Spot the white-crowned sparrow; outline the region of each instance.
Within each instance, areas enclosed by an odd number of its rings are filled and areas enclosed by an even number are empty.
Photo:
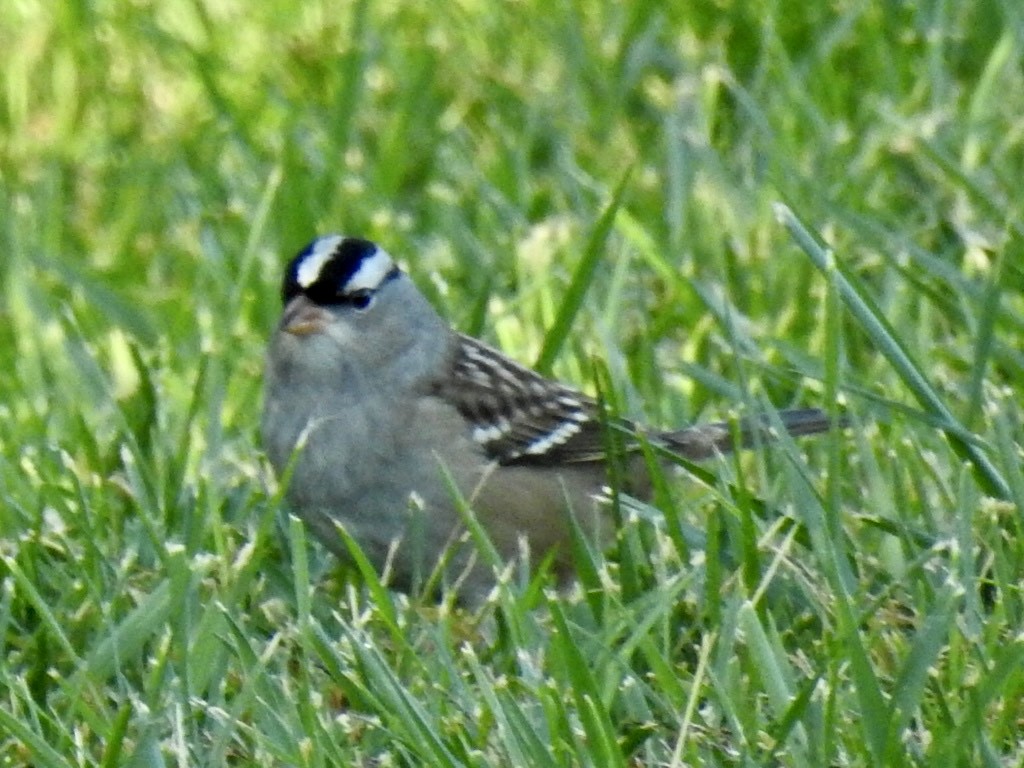
[[[335,526],[342,525],[379,569],[390,563],[392,586],[408,588],[434,567],[445,552],[450,574],[460,574],[460,594],[471,601],[481,598],[493,583],[492,571],[475,561],[471,542],[454,548],[464,528],[450,481],[468,502],[501,556],[512,559],[524,538],[534,559],[554,550],[555,569],[563,576],[570,572],[568,511],[600,541],[607,533],[607,514],[596,501],[606,483],[605,450],[607,433],[593,399],[527,369],[479,341],[452,330],[384,250],[369,241],[332,235],[315,239],[289,263],[282,283],[283,314],[268,350],[262,430],[263,444],[279,477],[290,472],[287,499],[320,540],[337,553],[346,554]],[[702,459],[735,447],[730,426],[720,423],[647,434],[647,440],[691,459]],[[820,410],[781,411],[779,420],[792,435],[826,431],[830,422]],[[627,435],[627,490],[641,497],[649,488],[645,460]],[[765,420],[747,421],[741,443],[748,443],[755,434],[771,437]]]

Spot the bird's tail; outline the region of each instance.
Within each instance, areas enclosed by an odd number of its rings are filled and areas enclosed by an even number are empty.
[[[662,436],[670,449],[691,460],[702,460],[740,448],[749,447],[759,442],[777,439],[776,419],[763,416],[741,418],[738,423],[738,440],[734,435],[734,425],[729,422],[719,422],[697,425],[667,433]],[[810,435],[827,431],[832,428],[842,426],[819,409],[811,408],[781,411],[776,414],[783,427],[792,436]]]

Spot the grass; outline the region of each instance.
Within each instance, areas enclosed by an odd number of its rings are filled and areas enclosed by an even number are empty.
[[[4,765],[418,765],[1005,766],[1024,760],[1024,630],[1023,209],[1024,12],[1013,3],[603,3],[203,3],[49,4],[24,0],[0,16],[0,654],[0,757]],[[651,505],[620,498],[622,534],[609,554],[578,546],[580,592],[558,596],[543,573],[516,573],[475,613],[389,593],[372,574],[343,570],[287,515],[256,439],[262,350],[277,315],[281,266],[314,233],[338,230],[375,238],[400,258],[452,323],[613,402],[621,411],[664,426],[774,406],[817,405],[849,414],[850,430],[709,463],[687,480],[661,476]]]

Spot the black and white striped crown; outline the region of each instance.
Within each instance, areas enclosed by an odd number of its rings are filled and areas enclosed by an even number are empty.
[[[317,304],[328,305],[345,303],[354,300],[363,300],[370,296],[382,285],[399,274],[399,270],[391,256],[385,250],[369,240],[337,235],[324,235],[313,240],[294,257],[286,270],[282,286],[282,299],[285,304],[300,293]]]

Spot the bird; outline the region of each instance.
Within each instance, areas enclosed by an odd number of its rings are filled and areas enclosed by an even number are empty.
[[[268,345],[264,369],[264,400],[261,424],[262,445],[276,476],[286,480],[285,499],[317,539],[344,560],[350,556],[338,526],[352,538],[393,589],[412,592],[440,565],[447,585],[467,604],[479,603],[491,593],[497,576],[466,534],[466,508],[471,509],[502,560],[511,562],[526,550],[534,562],[548,555],[559,583],[571,582],[573,523],[596,543],[608,542],[613,524],[604,499],[608,483],[608,424],[597,401],[574,388],[545,377],[476,338],[458,332],[439,313],[385,249],[368,239],[331,234],[312,239],[286,266],[281,286],[282,313]],[[779,424],[794,437],[827,431],[833,424],[823,410],[810,408],[778,411],[777,417],[740,420],[738,445],[732,425],[719,421],[660,432],[620,419],[625,491],[643,498],[652,490],[642,441],[691,460],[707,459],[773,436],[771,424]]]

